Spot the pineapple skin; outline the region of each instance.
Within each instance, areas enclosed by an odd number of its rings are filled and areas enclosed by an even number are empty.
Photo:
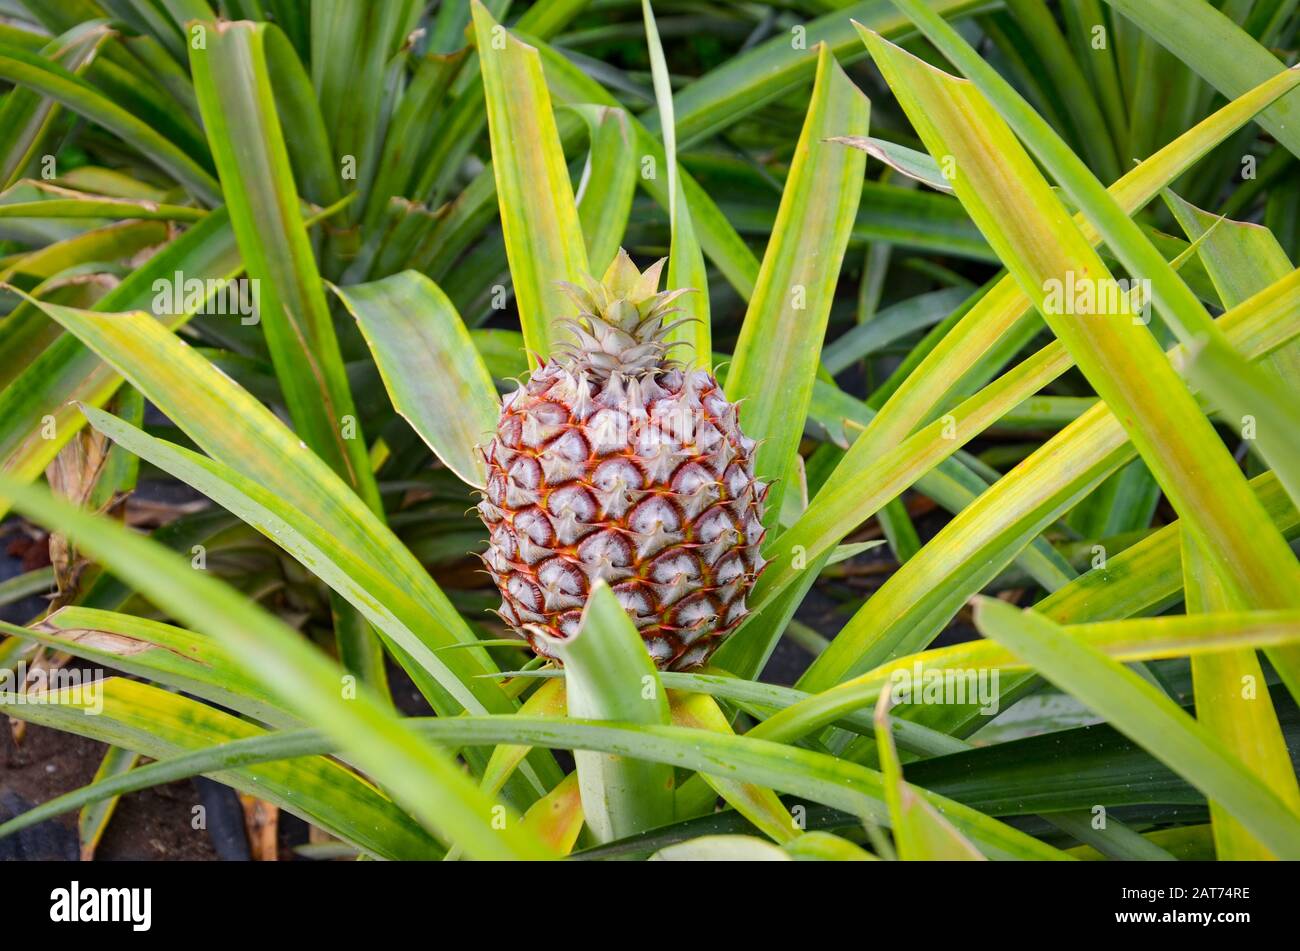
[[[762,511],[768,488],[754,477],[754,442],[739,429],[737,405],[726,401],[716,380],[706,371],[669,367],[647,374],[601,378],[573,372],[570,360],[542,364],[519,389],[504,399],[497,432],[484,450],[488,480],[478,509],[491,534],[484,562],[502,595],[501,618],[543,656],[555,657],[538,633],[563,640],[577,632],[590,589],[597,578],[605,579],[634,622],[655,664],[661,669],[684,670],[701,666],[747,615],[745,599],[761,569]]]

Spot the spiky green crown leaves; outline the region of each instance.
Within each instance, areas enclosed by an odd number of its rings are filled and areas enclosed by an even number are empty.
[[[565,322],[576,338],[576,343],[559,349],[557,359],[576,376],[584,375],[603,381],[615,373],[637,377],[669,368],[667,334],[678,323],[666,324],[665,317],[680,310],[671,305],[677,298],[694,290],[689,288],[658,291],[658,284],[666,259],[660,259],[643,272],[638,269],[624,249],[620,250],[600,282],[586,277],[584,288],[565,281],[559,284],[578,308],[578,316]]]

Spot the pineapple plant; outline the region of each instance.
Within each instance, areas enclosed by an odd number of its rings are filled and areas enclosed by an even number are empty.
[[[746,616],[745,598],[762,568],[763,506],[768,488],[754,477],[754,443],[739,428],[739,410],[709,372],[683,366],[669,357],[665,335],[673,329],[674,301],[689,289],[657,291],[664,259],[641,272],[621,249],[602,279],[564,287],[578,312],[568,322],[576,341],[534,371],[520,388],[504,398],[497,432],[483,452],[489,477],[478,509],[491,535],[484,561],[502,595],[501,619],[527,637],[538,655],[553,656],[549,642],[577,635],[592,584],[603,579],[630,615],[657,667],[678,670],[700,667]]]
[[[0,242],[0,503],[30,551],[50,544],[57,562],[0,582],[0,602],[57,587],[56,596],[0,620],[0,713],[30,731],[67,731],[107,745],[95,779],[0,820],[0,847],[39,821],[79,809],[82,854],[93,855],[119,796],[201,774],[310,822],[331,854],[396,859],[712,858],[813,859],[1300,858],[1300,790],[1294,764],[1300,691],[1300,471],[1293,448],[1300,307],[1293,68],[1300,19],[1291,2],[878,0],[675,7],[666,50],[649,3],[284,0],[5,0],[0,33]],[[194,493],[182,506],[145,497],[155,483]],[[219,313],[215,303],[255,299],[255,313]],[[1051,287],[1096,290],[1063,308]]]

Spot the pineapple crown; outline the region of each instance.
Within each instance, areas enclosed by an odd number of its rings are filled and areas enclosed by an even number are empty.
[[[564,322],[573,333],[577,342],[557,349],[557,358],[575,375],[584,375],[603,381],[616,373],[635,378],[659,372],[672,367],[666,353],[673,345],[666,340],[668,333],[685,321],[666,324],[664,318],[680,310],[671,304],[679,297],[694,290],[689,288],[658,291],[658,283],[666,259],[662,259],[640,272],[625,250],[621,248],[600,282],[586,275],[583,287],[560,281],[561,287],[578,307],[578,316]]]

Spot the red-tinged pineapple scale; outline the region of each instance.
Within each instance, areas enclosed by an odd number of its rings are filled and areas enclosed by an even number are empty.
[[[680,670],[701,666],[747,614],[745,599],[762,567],[763,509],[767,488],[754,477],[754,442],[740,431],[737,406],[727,401],[711,373],[683,368],[667,357],[672,302],[687,290],[656,292],[663,260],[641,273],[622,250],[600,282],[588,280],[585,287],[563,285],[579,311],[569,323],[576,342],[536,369],[518,389],[504,398],[496,434],[484,449],[488,480],[478,509],[491,534],[484,560],[503,597],[499,615],[543,656],[553,656],[539,634],[562,640],[576,633],[593,582],[604,579],[632,618],[658,668]]]

